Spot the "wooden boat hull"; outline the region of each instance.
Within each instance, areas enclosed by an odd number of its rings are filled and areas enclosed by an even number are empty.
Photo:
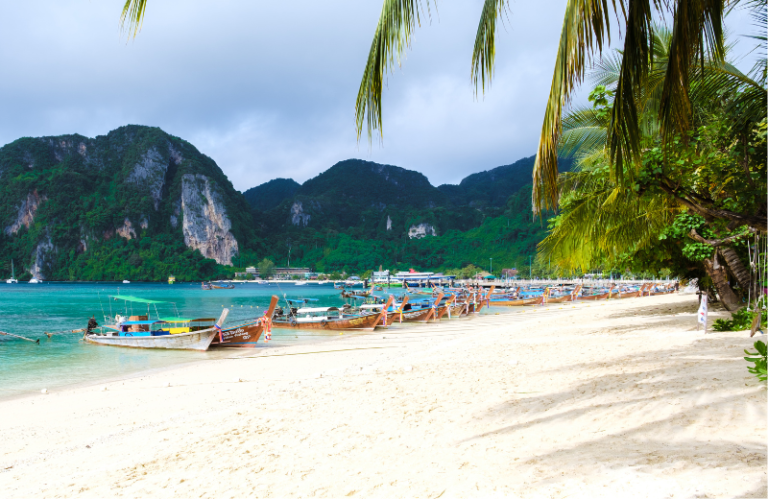
[[[318,330],[340,330],[351,329],[373,331],[380,320],[380,315],[379,313],[362,316],[315,322],[302,322],[279,320],[272,321],[275,328]]]
[[[524,306],[542,304],[542,296],[533,298],[504,301],[491,301],[490,304],[492,306]]]
[[[431,314],[432,310],[431,308],[424,308],[419,310],[411,311],[407,311],[403,312],[402,317],[402,322],[426,322],[428,318]],[[393,322],[400,322],[400,313],[396,312],[393,318]]]
[[[221,334],[217,334],[211,343],[211,347],[230,347],[253,348],[256,346],[267,325],[266,317],[272,318],[279,299],[279,297],[272,295],[270,305],[264,316],[236,326],[222,329]]]
[[[265,324],[260,318],[240,325],[228,328],[222,330],[221,334],[215,335],[210,347],[230,347],[253,348],[255,347],[264,331]]]
[[[566,295],[555,298],[547,298],[544,303],[562,303],[568,301],[573,301],[572,295],[568,294],[570,295]]]
[[[115,336],[92,334],[86,334],[84,337],[85,341],[94,344],[110,346],[133,348],[170,349],[195,350],[204,351],[208,349],[214,337],[219,332],[214,328],[210,328],[204,330],[187,333],[158,336]]]
[[[605,293],[601,294],[595,295],[582,296],[578,297],[578,300],[598,300],[607,299],[611,293]]]

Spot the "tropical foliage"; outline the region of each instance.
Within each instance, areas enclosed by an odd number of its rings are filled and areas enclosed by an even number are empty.
[[[754,343],[755,352],[751,352],[745,349],[744,351],[750,357],[745,357],[746,361],[755,365],[748,368],[749,372],[756,376],[761,381],[765,382],[768,378],[768,348],[765,342],[759,340]]]
[[[578,154],[577,168],[560,178],[562,212],[550,221],[551,233],[541,245],[542,257],[551,258],[565,268],[589,268],[600,265],[625,265],[670,268],[677,276],[701,278],[704,286],[714,286],[727,308],[736,310],[755,284],[750,278],[746,244],[759,232],[766,232],[766,78],[764,57],[749,76],[723,60],[708,58],[690,72],[691,121],[685,132],[669,136],[659,115],[675,41],[674,32],[656,24],[645,85],[637,93],[640,154],[637,163],[624,163],[617,169],[611,146],[611,126],[620,97],[618,89],[626,55],[619,53],[597,65],[593,75],[597,85],[590,97],[593,107],[575,109],[563,118],[564,129],[560,142],[561,152]],[[735,292],[729,283],[729,274],[738,287]]]

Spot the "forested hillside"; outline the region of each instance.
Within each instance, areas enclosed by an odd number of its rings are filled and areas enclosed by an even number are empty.
[[[292,179],[277,178],[255,187],[249,189],[243,192],[244,197],[253,208],[264,211],[270,210],[278,205],[285,199],[292,197],[301,185]]]
[[[246,246],[259,249],[248,204],[215,163],[189,143],[155,128],[139,126],[124,126],[96,139],[76,135],[20,139],[0,148],[0,262],[8,275],[13,260],[18,275],[59,280],[165,279],[171,272],[183,279],[198,279],[216,275]]]
[[[54,280],[164,280],[173,273],[179,280],[198,280],[232,276],[234,272],[268,257],[279,264],[301,265],[321,271],[363,272],[382,265],[394,269],[412,267],[443,270],[474,264],[485,268],[492,257],[496,266],[522,266],[544,235],[543,222],[530,219],[531,158],[467,177],[459,185],[434,187],[423,174],[394,166],[353,159],[340,162],[301,185],[290,179],[274,179],[239,194],[216,163],[185,141],[152,127],[126,126],[92,139],[78,135],[20,139],[0,148],[0,273],[9,277],[12,261],[18,277]]]

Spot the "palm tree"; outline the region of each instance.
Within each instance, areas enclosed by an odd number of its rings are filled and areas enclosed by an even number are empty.
[[[616,102],[612,109],[606,138],[609,149],[609,158],[615,177],[622,179],[625,163],[639,164],[642,132],[639,118],[643,111],[638,100],[652,73],[654,14],[671,16],[672,24],[667,62],[657,91],[658,107],[656,118],[665,144],[690,128],[692,119],[691,78],[693,68],[706,57],[714,62],[723,61],[723,18],[727,4],[731,7],[743,2],[756,13],[757,24],[762,27],[761,42],[765,43],[765,0],[612,0],[609,5],[608,0],[568,0],[565,13],[548,102],[544,117],[533,175],[534,185],[533,194],[534,210],[557,207],[559,195],[557,153],[563,129],[562,115],[573,92],[582,82],[587,68],[611,42],[610,24],[614,19],[622,29],[623,37],[622,57],[616,80]],[[359,139],[365,127],[370,141],[375,131],[382,132],[382,93],[384,76],[410,45],[412,33],[424,15],[430,15],[430,0],[385,0],[370,48],[356,102],[356,125]],[[485,0],[480,16],[471,63],[471,79],[483,91],[492,78],[495,61],[495,34],[498,17],[506,11],[508,0]],[[120,25],[135,37],[140,29],[148,0],[125,0]]]
[[[617,105],[623,54],[619,52],[604,59],[592,72],[592,78],[598,85],[590,96],[595,106],[572,110],[562,120],[563,132],[560,139],[560,153],[577,154],[576,170],[560,176],[562,212],[551,221],[550,234],[540,245],[540,258],[551,258],[563,268],[591,268],[600,263],[615,263],[645,250],[658,254],[661,250],[659,240],[676,233],[685,248],[677,260],[687,260],[686,268],[697,267],[711,278],[727,308],[731,311],[742,304],[731,288],[724,266],[718,264],[718,255],[744,291],[752,285],[750,274],[733,245],[756,231],[766,231],[765,202],[765,155],[747,150],[764,143],[766,112],[765,63],[758,63],[757,81],[726,62],[706,59],[691,72],[692,133],[684,139],[678,135],[666,153],[660,154],[657,146],[663,143],[663,130],[658,118],[673,34],[663,26],[654,25],[651,60],[646,83],[636,94],[643,165],[636,169],[631,165],[624,165],[624,175],[632,181],[623,183],[611,164],[609,138],[613,107]],[[702,237],[696,230],[707,230],[709,239]],[[683,222],[670,232],[670,226]],[[678,253],[680,248],[666,247]]]
[[[610,8],[607,0],[569,0],[566,7],[550,93],[544,118],[533,176],[534,180],[533,200],[535,209],[556,207],[558,202],[557,155],[562,128],[561,116],[575,88],[582,82],[586,69],[595,57],[599,56],[610,41],[610,25],[613,18],[623,27],[624,42],[617,84],[617,104],[613,106],[607,133],[610,155],[615,174],[620,177],[627,161],[639,162],[641,130],[638,118],[640,113],[637,97],[649,77],[649,64],[653,48],[653,14],[658,13],[671,15],[673,22],[669,58],[660,93],[659,120],[663,136],[668,140],[676,133],[684,133],[689,128],[691,111],[689,74],[696,61],[706,55],[715,60],[722,60],[724,0],[613,0]],[[382,83],[384,75],[410,44],[411,34],[424,13],[424,5],[429,14],[430,0],[385,0],[369,53],[356,103],[356,118],[358,137],[366,127],[370,141],[375,130],[382,131]],[[498,16],[505,12],[507,0],[485,0],[477,31],[471,64],[471,78],[484,91],[493,74],[495,55],[495,33]]]

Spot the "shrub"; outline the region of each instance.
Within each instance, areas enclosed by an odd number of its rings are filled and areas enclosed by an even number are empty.
[[[743,308],[733,313],[731,319],[717,319],[713,325],[713,329],[716,331],[739,331],[749,329],[751,328],[756,312],[747,310],[746,308]],[[765,327],[767,317],[764,315],[761,319],[761,326]]]
[[[754,366],[748,368],[749,372],[756,376],[761,381],[766,381],[768,378],[768,349],[765,343],[759,340],[754,343],[755,352],[750,352],[745,349],[744,352],[751,357],[745,357],[746,361],[754,364]]]

